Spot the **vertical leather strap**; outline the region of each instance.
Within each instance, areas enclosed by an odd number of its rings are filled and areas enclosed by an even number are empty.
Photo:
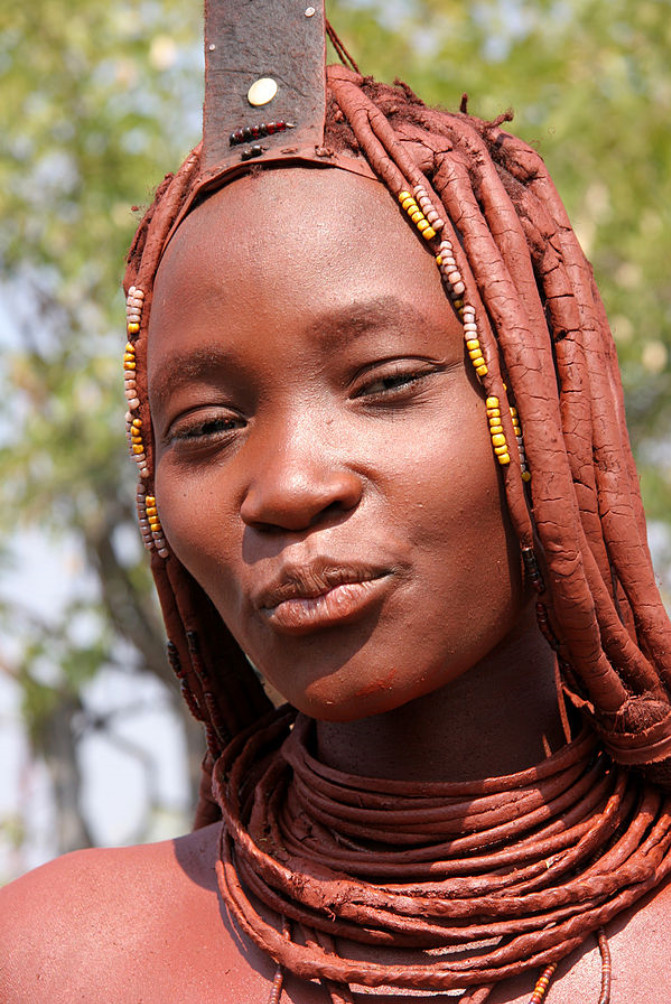
[[[315,150],[323,146],[326,92],[325,77],[325,23],[324,0],[205,0],[205,47],[206,67],[205,88],[203,174],[211,175],[248,161],[298,157],[316,158]],[[231,135],[238,132],[236,139],[231,143]]]

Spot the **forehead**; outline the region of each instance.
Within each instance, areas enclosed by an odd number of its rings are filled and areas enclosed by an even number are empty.
[[[408,284],[417,300],[439,292],[442,303],[444,296],[433,259],[383,184],[341,170],[295,168],[265,171],[239,179],[210,197],[185,219],[167,249],[156,278],[152,315],[168,301],[199,301],[205,291],[242,305],[276,290],[278,309],[286,309],[293,297],[317,298],[322,308],[346,295],[354,302],[375,288],[380,297],[397,294],[399,283]]]

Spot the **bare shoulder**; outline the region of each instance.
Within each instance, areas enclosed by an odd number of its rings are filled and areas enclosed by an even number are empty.
[[[611,922],[606,931],[612,966],[611,1004],[636,1004],[671,999],[671,883],[669,880]],[[600,996],[601,974],[601,959],[595,936],[590,936],[583,947],[561,963],[552,982],[552,992],[547,997],[555,1004],[597,1003]],[[492,1004],[527,1004],[533,985],[532,974],[499,986],[492,996]]]
[[[630,1004],[637,1000],[666,999],[671,993],[671,880],[667,879],[665,883],[613,923],[610,930],[613,973],[613,1004],[626,1001]]]
[[[127,848],[84,850],[65,855],[0,890],[0,998],[7,1003],[111,999],[122,1001],[160,999],[141,993],[141,983],[148,973],[150,983],[172,957],[189,957],[189,968],[195,972],[221,927],[213,866],[218,827],[211,827],[180,840]],[[101,973],[105,973],[104,986],[100,981]]]
[[[6,1004],[69,1004],[74,1001],[105,1004],[165,1004],[166,1000],[189,1004],[232,1004],[266,1002],[275,972],[273,962],[239,935],[218,898],[215,869],[220,827],[216,824],[176,840],[128,848],[80,851],[61,857],[0,890],[0,1000]],[[285,997],[296,1004],[324,1003],[316,990],[290,978]]]

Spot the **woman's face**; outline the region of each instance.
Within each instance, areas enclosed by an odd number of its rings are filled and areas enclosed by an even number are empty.
[[[461,327],[442,288],[435,262],[382,185],[341,170],[292,169],[247,176],[211,197],[185,220],[168,248],[157,275],[150,325],[148,376],[156,449],[156,493],[161,521],[173,552],[202,586],[251,660],[292,704],[316,718],[345,721],[386,711],[442,686],[487,655],[516,625],[522,606],[519,561],[506,516],[481,393],[466,362]]]

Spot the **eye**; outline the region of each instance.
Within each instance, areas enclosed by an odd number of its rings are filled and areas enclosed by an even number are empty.
[[[392,365],[378,366],[359,377],[352,394],[354,398],[376,401],[390,402],[412,396],[414,392],[424,385],[427,379],[439,371],[443,367],[423,360],[406,360],[397,362]]]
[[[395,391],[413,384],[422,378],[426,374],[415,372],[408,372],[406,373],[398,373],[378,378],[365,386],[357,396],[382,394]]]
[[[245,421],[241,416],[231,411],[212,408],[193,412],[179,418],[172,423],[168,431],[167,438],[168,442],[175,444],[194,445],[201,445],[230,439],[237,430],[245,425]]]

